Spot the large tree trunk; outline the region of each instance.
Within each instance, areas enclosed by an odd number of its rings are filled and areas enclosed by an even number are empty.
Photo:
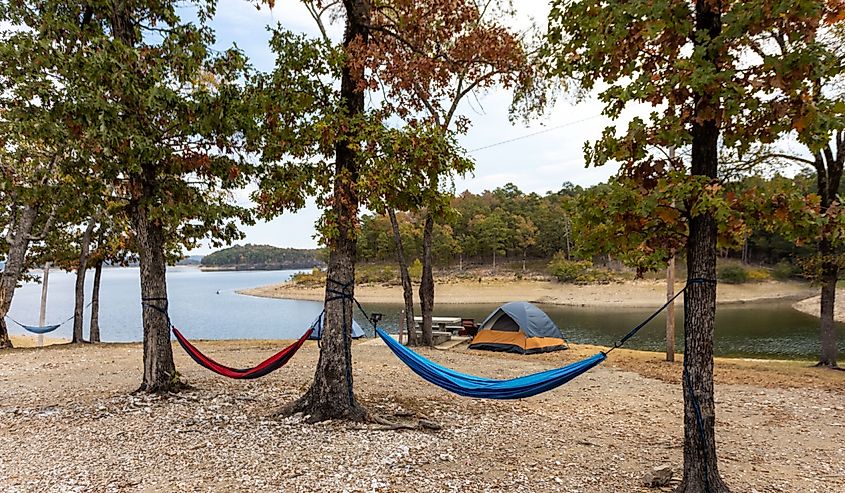
[[[176,390],[181,386],[174,364],[170,337],[170,322],[167,312],[166,262],[164,252],[164,231],[160,220],[150,220],[145,206],[142,202],[144,197],[149,197],[152,193],[152,185],[154,178],[154,166],[144,166],[143,176],[132,177],[132,189],[141,193],[132,200],[131,215],[135,236],[135,240],[140,262],[140,278],[142,305],[144,359],[143,381],[138,391],[154,393]]]
[[[398,221],[395,212],[392,208],[388,208],[387,211],[392,227],[395,244],[396,244],[400,275],[403,288],[405,325],[408,335],[407,346],[417,346],[417,340],[414,319],[413,288],[401,238]]]
[[[425,346],[433,346],[432,319],[434,300],[434,285],[432,263],[432,240],[434,219],[431,212],[427,211],[424,225],[423,236],[423,267],[419,291],[421,309],[422,325],[421,344]]]
[[[834,368],[837,367],[837,341],[834,323],[834,312],[836,288],[838,277],[838,267],[835,263],[829,262],[823,262],[821,276],[821,297],[820,304],[821,346],[820,359],[818,365]],[[824,250],[829,249],[820,247],[820,254],[825,255]],[[830,243],[825,240],[823,243]]]
[[[80,343],[84,342],[83,338],[84,318],[85,278],[88,266],[88,259],[90,248],[91,235],[95,226],[95,221],[92,219],[88,224],[82,236],[81,243],[80,254],[76,271],[75,292],[75,301],[73,325],[73,333],[71,343]]]
[[[839,271],[838,265],[835,260],[835,256],[839,253],[832,243],[831,239],[824,233],[818,244],[818,253],[821,259],[820,281],[822,285],[820,303],[820,357],[818,365],[832,368],[836,368],[838,351],[834,320],[835,294]],[[837,205],[839,188],[845,162],[845,151],[842,133],[834,135],[835,146],[829,145],[815,155],[815,166],[817,174],[817,183],[821,208],[827,213],[831,210],[832,206]]]
[[[135,236],[135,245],[139,255],[143,331],[144,361],[143,381],[138,391],[154,393],[177,390],[182,384],[174,365],[170,335],[170,324],[168,312],[166,281],[165,238],[163,226],[160,219],[150,219],[147,202],[153,196],[156,183],[155,163],[141,163],[141,172],[130,177],[131,200],[129,206],[129,212]],[[116,1],[110,14],[113,36],[131,48],[137,44],[137,34],[133,26],[133,4],[125,1]],[[130,109],[138,106],[131,95],[126,95],[124,103]]]
[[[307,392],[283,412],[288,413],[303,412],[313,422],[332,419],[363,420],[367,413],[357,402],[353,389],[351,343],[353,303],[349,297],[354,296],[356,249],[356,229],[359,199],[355,186],[358,176],[358,158],[353,128],[350,133],[339,139],[335,147],[336,159],[332,213],[337,228],[329,239],[329,255],[325,301],[325,324],[323,328],[320,353],[314,380]],[[348,50],[356,41],[366,46],[369,40],[370,6],[367,0],[343,0],[347,19],[343,45]],[[346,63],[342,69],[340,94],[350,119],[364,112],[363,65]],[[346,296],[339,298],[337,292],[341,292]]]
[[[32,237],[31,234],[39,212],[39,207],[27,205],[15,211],[6,240],[9,244],[5,265],[0,277],[0,349],[13,347],[9,336],[5,318],[9,311],[18,281],[25,267],[26,254]]]
[[[687,248],[688,281],[701,278],[706,281],[690,283],[685,294],[685,339],[683,387],[684,395],[684,466],[683,479],[677,491],[687,493],[720,493],[730,491],[719,475],[715,439],[715,410],[713,380],[713,339],[716,308],[716,253],[717,225],[712,214],[706,213],[691,218]],[[693,175],[702,175],[713,179],[717,178],[719,126],[719,102],[708,94],[694,94],[697,117],[693,117],[691,170]],[[711,0],[696,0],[696,34],[694,44],[705,47],[705,60],[718,70],[718,50],[709,46],[708,39],[715,39],[721,32],[720,4]]]
[[[89,339],[91,343],[100,343],[100,338],[99,315],[100,288],[103,265],[103,260],[98,260],[95,265],[95,270],[92,289],[91,310],[91,315],[89,329]]]

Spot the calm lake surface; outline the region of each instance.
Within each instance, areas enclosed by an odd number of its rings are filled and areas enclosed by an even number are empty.
[[[172,322],[192,339],[275,339],[299,337],[322,310],[319,302],[269,299],[238,295],[237,290],[286,281],[295,271],[203,272],[194,267],[173,267],[168,269],[168,289]],[[717,314],[715,349],[717,355],[768,358],[814,358],[818,353],[818,319],[792,309],[789,302],[720,305]],[[112,268],[104,270],[102,279],[100,324],[102,340],[112,342],[140,341],[142,337],[139,274],[138,268]],[[561,329],[569,342],[610,345],[651,313],[651,309],[594,308],[541,305]],[[57,323],[72,315],[74,275],[59,271],[51,271],[49,281],[47,323]],[[18,289],[9,314],[25,324],[37,325],[41,285],[29,282]],[[654,320],[626,345],[632,349],[663,350],[665,315]],[[481,320],[498,306],[494,304],[440,305],[435,308],[435,316],[457,316]],[[385,314],[383,326],[396,330],[402,303],[389,304],[367,304],[364,309]],[[683,310],[679,307],[677,311],[677,348],[680,353],[683,347]],[[51,335],[70,338],[72,325],[68,322]],[[845,352],[845,327],[838,325],[839,339]],[[24,334],[24,330],[10,322],[9,329],[12,334]],[[87,284],[89,302],[93,275],[89,273]],[[364,328],[368,327],[362,316],[356,316]],[[90,308],[86,308],[86,335]]]

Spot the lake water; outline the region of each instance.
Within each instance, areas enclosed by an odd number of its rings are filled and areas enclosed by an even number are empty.
[[[238,295],[237,290],[286,281],[295,271],[203,272],[194,267],[173,267],[168,269],[168,289],[172,322],[191,339],[287,339],[299,337],[320,312],[323,306],[317,302],[269,299]],[[818,353],[818,319],[792,309],[789,303],[756,303],[720,306],[717,313],[715,351],[717,355],[768,358],[814,358]],[[139,276],[138,268],[113,268],[104,270],[102,279],[100,324],[102,340],[112,342],[140,341],[142,337]],[[592,308],[541,305],[561,329],[569,342],[610,345],[651,313],[649,309]],[[57,323],[72,315],[74,275],[52,270],[49,281],[47,323]],[[41,285],[30,282],[18,288],[9,314],[21,323],[37,324]],[[625,346],[634,349],[663,350],[665,316],[659,316]],[[458,316],[480,320],[497,307],[494,303],[468,305],[438,305],[435,310],[435,316]],[[364,309],[385,314],[383,325],[390,329],[397,328],[401,303],[389,304],[367,304]],[[677,311],[678,352],[683,348],[683,309]],[[66,323],[51,335],[67,338],[71,336],[71,323]],[[845,352],[845,327],[838,325],[839,340]],[[24,330],[12,323],[8,323],[11,334],[24,334]],[[93,276],[90,272],[86,285],[89,295]],[[86,335],[90,308],[86,308]],[[369,327],[358,314],[362,326]]]

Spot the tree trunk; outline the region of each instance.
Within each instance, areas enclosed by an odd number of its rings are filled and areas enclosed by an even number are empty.
[[[0,349],[13,347],[9,336],[5,318],[9,311],[18,281],[25,267],[26,254],[31,240],[31,234],[39,212],[39,207],[27,205],[22,207],[13,219],[13,224],[6,239],[9,243],[4,269],[0,275]]]
[[[822,267],[821,280],[822,284],[821,291],[820,323],[821,327],[821,347],[820,360],[817,366],[824,366],[833,368],[837,367],[837,356],[838,350],[834,322],[834,313],[836,284],[838,279],[838,267],[835,263],[829,262],[823,262]]]
[[[174,365],[170,335],[170,325],[167,300],[165,245],[165,233],[161,219],[150,219],[147,202],[155,196],[156,178],[156,163],[142,161],[140,173],[131,175],[129,181],[131,195],[129,213],[135,236],[135,245],[139,255],[143,330],[144,362],[143,381],[138,391],[154,393],[178,390],[182,385]],[[133,19],[133,3],[125,1],[115,1],[110,15],[112,31],[115,38],[131,48],[138,42]],[[132,95],[124,95],[124,104],[131,110],[139,106]]]
[[[89,339],[91,343],[100,343],[99,310],[99,297],[100,291],[101,277],[103,266],[103,260],[98,260],[95,265],[95,270],[92,289],[91,310],[91,314],[89,330]]]
[[[131,183],[132,189],[141,191],[139,196],[133,198],[131,209],[131,217],[134,228],[136,245],[139,255],[143,329],[144,363],[143,379],[139,391],[152,393],[176,391],[181,385],[174,363],[170,335],[170,323],[167,310],[166,262],[164,252],[164,231],[160,220],[150,220],[145,206],[141,203],[144,198],[152,195],[152,188],[155,178],[154,166],[144,166],[142,176],[133,177]]]
[[[820,278],[822,285],[820,303],[820,357],[818,365],[833,368],[837,367],[838,348],[834,322],[835,297],[839,271],[835,258],[839,253],[830,239],[824,231],[818,245],[818,252],[821,259],[821,267]],[[845,152],[843,148],[841,135],[835,135],[836,147],[829,145],[823,150],[815,154],[815,166],[817,173],[817,184],[820,197],[821,207],[826,213],[838,202],[838,192],[845,162]]]
[[[95,226],[95,220],[91,219],[89,222],[82,236],[80,254],[76,271],[75,294],[75,301],[73,325],[73,333],[71,343],[80,343],[84,342],[83,338],[84,316],[85,282],[85,277],[88,266],[88,259],[90,248],[91,235]]]
[[[666,331],[666,361],[671,362],[675,362],[675,310],[674,301],[671,301],[667,308]],[[667,301],[671,300],[675,294],[674,288],[675,278],[675,255],[670,258],[667,268]]]
[[[405,327],[409,328],[407,346],[417,346],[417,340],[414,321],[413,288],[406,259],[404,253],[404,249],[401,238],[398,221],[395,212],[392,208],[388,208],[387,211],[392,227],[395,244],[396,244],[400,275],[403,288],[404,303],[405,307],[404,312]]]
[[[423,233],[423,268],[419,291],[422,321],[422,330],[421,344],[425,346],[433,346],[432,320],[434,301],[434,286],[432,264],[432,236],[434,220],[433,215],[427,211]]]
[[[338,298],[336,292],[343,292],[348,298],[354,295],[356,251],[356,230],[359,199],[355,184],[358,177],[358,158],[354,136],[356,131],[354,127],[338,139],[335,148],[336,158],[332,210],[337,229],[330,238],[325,301],[325,324],[323,328],[320,353],[314,380],[307,392],[283,412],[288,413],[303,412],[313,422],[334,419],[363,420],[367,413],[357,402],[353,389],[351,343],[353,303],[350,299]],[[363,65],[346,63],[342,69],[340,95],[350,119],[364,112],[364,76]],[[348,49],[355,41],[366,45],[369,40],[370,6],[367,0],[343,0],[347,19],[343,46]]]
[[[39,326],[46,326],[46,312],[48,292],[50,267],[50,262],[45,262],[43,270],[41,295],[39,315]],[[38,347],[43,347],[44,343],[44,334],[38,334],[37,341]]]
[[[716,309],[716,250],[717,228],[715,218],[709,212],[691,218],[687,248],[688,283],[693,279],[702,279],[706,281],[688,284],[684,303],[685,317],[684,323],[685,335],[683,392],[684,396],[684,467],[683,480],[676,491],[687,493],[720,493],[730,491],[719,475],[715,439],[715,410],[713,380],[713,338]],[[696,93],[694,97],[697,117],[693,116],[691,169],[692,175],[702,175],[713,179],[717,177],[719,128],[719,101],[708,94]],[[716,38],[721,32],[720,4],[711,0],[696,0],[696,34],[693,44],[705,47],[704,59],[718,71],[718,52],[707,40]]]

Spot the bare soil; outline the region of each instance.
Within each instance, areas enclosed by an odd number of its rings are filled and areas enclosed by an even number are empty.
[[[375,413],[424,416],[443,425],[440,431],[375,431],[337,422],[309,425],[299,416],[277,419],[275,412],[304,392],[313,375],[319,348],[309,342],[285,368],[256,381],[233,381],[219,377],[198,366],[176,347],[177,368],[194,388],[177,395],[158,396],[132,395],[140,383],[142,350],[139,344],[111,344],[17,349],[0,352],[0,492],[276,491],[295,492],[614,492],[661,491],[640,485],[645,472],[666,463],[678,471],[682,464],[682,400],[679,363],[664,363],[660,354],[621,350],[612,352],[607,362],[557,390],[519,401],[484,401],[454,396],[417,378],[377,340],[355,343],[355,384],[359,398]],[[718,359],[716,363],[717,437],[721,472],[735,492],[845,492],[845,372],[810,368],[810,363]],[[577,346],[568,351],[527,357],[458,349],[450,351],[422,350],[423,355],[461,371],[503,379],[558,366],[595,352],[596,348]],[[212,357],[233,366],[250,366],[287,344],[279,341],[218,341],[197,343]]]

